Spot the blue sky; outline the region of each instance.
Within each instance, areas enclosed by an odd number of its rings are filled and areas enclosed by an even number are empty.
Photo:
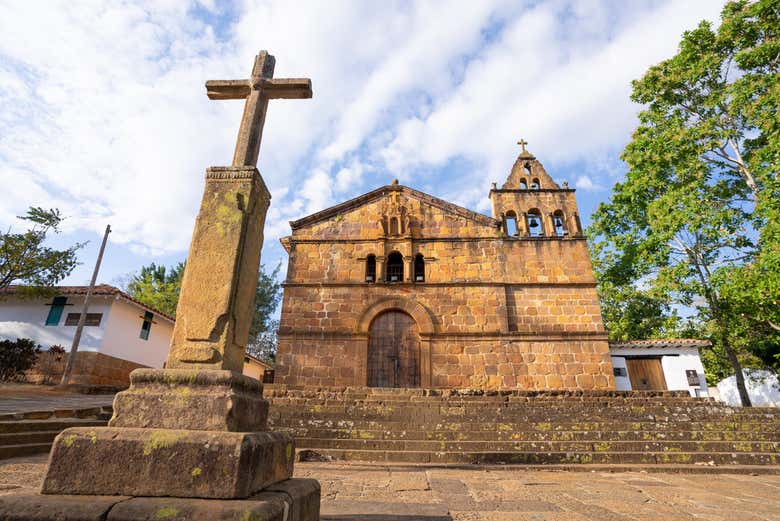
[[[555,179],[574,185],[584,221],[626,172],[619,156],[635,126],[639,107],[630,102],[630,83],[651,65],[673,54],[682,33],[705,18],[717,22],[721,0],[503,1],[422,2],[266,1],[47,2],[45,10],[35,3],[0,0],[0,184],[3,193],[0,226],[22,229],[17,219],[31,205],[60,208],[67,217],[63,233],[52,241],[55,246],[87,241],[79,266],[64,283],[87,283],[106,223],[114,228],[99,279],[112,284],[151,261],[169,265],[185,258],[208,166],[229,164],[243,105],[238,101],[208,101],[203,84],[208,79],[246,78],[257,50],[267,49],[277,57],[276,77],[311,77],[314,99],[271,102],[258,166],[272,193],[262,262],[271,267],[287,259],[277,239],[290,233],[288,222],[398,179],[402,183],[487,214],[490,182],[504,180],[518,152],[516,142],[521,136]]]

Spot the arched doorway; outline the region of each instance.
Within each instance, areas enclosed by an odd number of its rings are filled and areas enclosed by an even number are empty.
[[[367,384],[371,387],[418,387],[420,383],[420,341],[418,327],[414,319],[406,313],[396,310],[390,310],[382,313],[375,318],[370,325],[369,334],[367,369]]]

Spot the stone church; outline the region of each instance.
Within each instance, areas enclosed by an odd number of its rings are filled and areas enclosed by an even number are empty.
[[[491,188],[492,218],[397,183],[393,183],[291,223],[292,234],[281,241],[289,256],[279,332],[275,383],[291,386],[359,386],[492,389],[615,389],[615,381],[592,270],[572,188],[558,186],[524,145],[503,186]]]

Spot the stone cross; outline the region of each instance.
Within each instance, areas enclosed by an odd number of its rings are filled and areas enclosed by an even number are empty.
[[[249,334],[262,245],[264,220],[270,201],[270,195],[256,167],[269,98],[301,99],[312,97],[311,81],[307,79],[272,79],[276,58],[262,50],[256,57],[251,77],[246,80],[206,81],[207,96],[212,99],[247,99],[231,167],[212,167],[207,170],[206,185],[190,248],[177,310],[177,317],[166,367],[171,369],[224,370],[242,372],[244,350]]]
[[[526,140],[522,139],[517,142],[518,145],[521,145],[522,149],[522,153],[526,153],[526,146],[528,143]]]
[[[244,111],[238,135],[232,166],[256,166],[262,137],[264,123],[269,99],[304,99],[312,97],[311,80],[307,78],[293,79],[274,79],[275,58],[266,51],[262,51],[256,56],[251,78],[243,80],[211,80],[206,82],[207,94],[211,100],[238,99],[246,99]]]

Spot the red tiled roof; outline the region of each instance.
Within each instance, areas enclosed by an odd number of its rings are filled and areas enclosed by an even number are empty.
[[[165,318],[172,322],[176,322],[174,317],[157,309],[145,304],[118,288],[107,284],[99,284],[94,287],[92,294],[103,296],[116,296],[133,304],[143,309]],[[52,288],[54,294],[59,295],[85,295],[88,290],[88,286],[56,286]],[[14,294],[23,286],[11,285],[0,290],[0,294]]]
[[[262,366],[266,369],[273,369],[274,367],[270,364],[260,359],[255,356],[245,352],[245,357],[250,359],[256,362]]]
[[[699,348],[706,347],[710,347],[711,343],[707,340],[695,339],[653,339],[649,340],[639,340],[619,342],[609,342],[609,348],[632,348],[636,349],[647,348],[675,348],[694,347]]]

